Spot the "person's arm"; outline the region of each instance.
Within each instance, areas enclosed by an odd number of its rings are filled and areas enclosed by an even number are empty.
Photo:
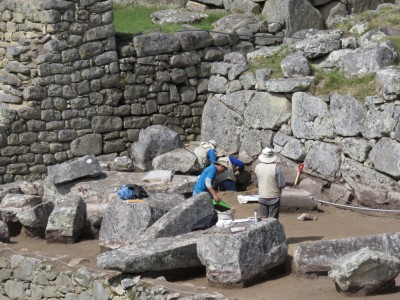
[[[286,183],[283,173],[281,169],[278,165],[276,165],[275,172],[276,172],[276,176],[279,188],[281,189],[285,188],[286,184]]]
[[[229,159],[232,164],[237,167],[238,167],[239,170],[243,170],[245,166],[244,162],[243,162],[240,160],[232,156],[229,156]]]
[[[216,158],[215,149],[210,149],[207,153],[207,154],[209,158],[211,163],[213,163],[217,161]]]
[[[211,194],[214,200],[215,199],[218,203],[220,200],[220,199],[212,185],[212,183],[213,183],[211,178],[207,177],[205,181],[205,184],[207,188]]]

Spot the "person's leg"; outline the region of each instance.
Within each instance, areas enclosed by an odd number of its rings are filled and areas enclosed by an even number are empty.
[[[236,185],[234,181],[229,179],[224,181],[219,184],[219,189],[222,191],[236,191]]]
[[[259,217],[262,218],[267,218],[269,215],[269,209],[267,205],[260,203],[258,204],[260,204],[259,207],[260,205],[259,212]]]
[[[276,204],[269,206],[269,213],[268,217],[273,217],[271,218],[279,219],[280,202],[280,199]]]

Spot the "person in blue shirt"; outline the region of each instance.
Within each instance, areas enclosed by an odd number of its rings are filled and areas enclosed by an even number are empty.
[[[232,156],[225,156],[218,158],[219,161],[224,160],[228,166],[227,170],[221,173],[217,174],[215,181],[216,186],[217,186],[220,191],[237,191],[236,181],[236,177],[234,168],[236,167],[240,173],[244,171],[245,165],[242,161]]]
[[[213,187],[216,176],[219,173],[221,173],[228,169],[228,165],[226,161],[222,160],[218,160],[211,165],[204,169],[200,176],[199,177],[194,187],[193,196],[202,192],[206,192],[210,193],[210,194],[214,200],[218,202],[220,199],[216,192],[216,191]]]

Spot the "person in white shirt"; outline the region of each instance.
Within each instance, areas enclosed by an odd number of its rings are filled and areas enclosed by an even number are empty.
[[[267,148],[263,149],[258,158],[260,162],[255,168],[255,174],[257,178],[258,186],[258,192],[260,208],[260,218],[272,217],[278,219],[279,219],[280,200],[282,190],[286,185],[285,179],[281,169],[276,163],[277,157],[273,149]]]

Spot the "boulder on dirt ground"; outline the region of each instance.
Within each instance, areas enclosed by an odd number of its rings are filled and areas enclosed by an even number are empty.
[[[349,253],[354,252],[366,247],[372,250],[382,252],[399,258],[400,255],[398,250],[400,242],[400,232],[395,233],[381,234],[376,235],[353,237],[334,240],[326,240],[300,244],[295,247],[293,257],[294,271],[300,275],[326,275],[336,260]]]
[[[25,229],[27,236],[33,236],[41,238],[45,238],[45,232],[48,220],[48,219],[54,208],[54,203],[50,201],[46,201],[35,206],[31,208],[27,208],[21,211],[16,215],[18,219]]]
[[[197,256],[196,243],[200,234],[196,233],[185,236],[178,236],[146,240],[138,240],[133,244],[114,250],[105,252],[97,256],[97,266],[104,268],[129,273],[138,273],[152,271],[162,271],[180,269],[184,269],[203,266]]]
[[[358,251],[347,254],[334,262],[331,269],[327,275],[333,280],[338,291],[347,295],[354,296],[362,296],[389,291],[395,287],[395,279],[400,272],[400,259],[383,252],[375,251],[368,248],[363,248]]]
[[[135,203],[128,203],[124,200],[121,200],[116,194],[112,196],[105,212],[102,222],[99,234],[99,242],[102,250],[114,249],[135,242],[139,236],[150,226],[175,206],[185,201],[184,195],[161,193],[149,194],[149,198],[144,198],[143,202]]]
[[[151,239],[175,236],[191,232],[194,225],[204,218],[214,213],[214,208],[211,201],[211,197],[208,193],[204,192],[197,195],[195,195],[181,203],[177,205],[153,224],[153,225],[146,230],[143,234],[147,239]]]
[[[131,158],[135,167],[143,171],[149,170],[152,168],[151,164],[153,159],[157,156],[168,152],[178,148],[182,148],[183,144],[178,134],[172,130],[165,126],[158,125],[154,125],[148,127],[140,132],[138,141],[132,144],[131,149]]]
[[[259,279],[267,275],[274,268],[284,263],[287,255],[288,245],[282,224],[277,220],[273,218],[269,218],[257,223],[251,222],[239,224],[246,229],[235,233],[230,232],[232,228],[219,228],[219,231],[201,237],[197,243],[197,250],[201,263],[206,266],[207,271],[206,275],[210,283],[214,285],[220,285],[228,287],[248,285],[254,280]]]
[[[86,156],[59,164],[48,166],[48,179],[55,184],[65,183],[73,180],[85,177],[92,177],[99,176],[102,172],[100,165],[94,155],[86,155]]]
[[[47,242],[66,243],[74,243],[81,237],[86,221],[86,205],[82,198],[78,196],[61,196],[55,201],[56,203],[55,207],[48,220],[46,231],[46,238]]]

